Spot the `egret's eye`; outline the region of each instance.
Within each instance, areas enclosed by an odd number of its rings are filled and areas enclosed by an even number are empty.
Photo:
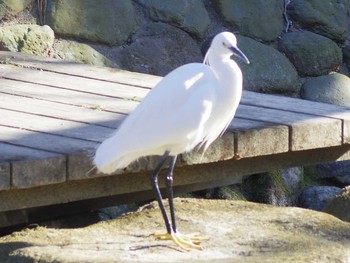
[[[226,43],[224,42],[222,42],[223,46],[226,47],[227,47]]]

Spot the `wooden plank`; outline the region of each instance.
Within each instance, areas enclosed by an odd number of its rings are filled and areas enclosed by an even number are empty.
[[[5,161],[0,161],[0,191],[5,190],[6,190],[10,189],[11,185],[11,178],[10,163]],[[0,148],[0,152],[1,154],[1,150]]]
[[[90,65],[64,61],[56,59],[21,53],[17,53],[5,51],[0,51],[0,60],[4,63],[18,65],[29,68],[35,68],[58,73],[75,76],[80,76],[85,78],[102,80],[134,86],[145,87],[154,87],[161,79],[161,77],[152,75],[128,71],[112,68],[92,66]]]
[[[92,79],[87,79],[82,77],[58,74],[58,73],[44,71],[28,68],[24,68],[11,65],[6,65],[0,64],[0,69],[2,78],[44,85],[52,87],[56,87],[84,92],[94,94],[109,96],[114,96],[122,99],[133,100],[139,100],[145,96],[150,90],[146,89],[133,86],[133,87],[127,85]]]
[[[284,125],[278,125],[267,122],[243,119],[237,117],[233,119],[233,121],[228,128],[229,131],[233,131],[235,135],[235,157],[239,159],[240,158],[245,158],[265,155],[281,153],[289,151],[289,131],[288,126]]]
[[[49,134],[31,131],[27,130],[4,126],[0,126],[0,142],[5,142],[10,143],[13,145],[22,146],[35,149],[57,153],[65,155],[68,154],[97,149],[96,148],[98,144],[93,142],[84,140],[65,137]]]
[[[22,188],[27,188],[37,186],[62,182],[66,180],[66,157],[60,154],[13,145],[5,143],[0,143],[0,163],[11,163],[11,189]],[[4,180],[8,180],[7,176]]]
[[[252,105],[281,110],[301,113],[310,114],[318,116],[323,116],[342,120],[344,124],[343,137],[344,140],[343,143],[350,143],[350,108],[331,104],[321,103],[312,101],[286,97],[280,96],[263,94],[252,92],[244,92],[243,94],[241,103],[247,105]]]
[[[233,159],[221,162],[176,167],[174,177],[174,181],[175,187],[183,187],[186,191],[201,190],[211,187],[217,187],[237,182],[237,177],[243,175],[247,175],[274,169],[278,169],[316,163],[349,159],[350,145],[343,145],[334,147],[304,151],[288,152],[280,154],[249,158],[238,160]],[[123,195],[123,201],[126,203],[131,200],[145,200],[151,196],[142,196],[144,191],[151,191],[148,177],[148,173],[138,173],[122,174],[113,176],[101,177],[84,180],[70,181],[63,184],[58,184],[39,187],[32,189],[28,189],[14,190],[10,192],[0,191],[0,212],[5,211],[55,204],[66,203],[75,201],[106,197],[111,198],[113,195],[116,200]],[[164,188],[164,181],[162,175],[160,181],[161,187]]]
[[[80,92],[72,90],[68,90],[29,83],[22,82],[3,79],[0,79],[0,86],[1,84],[0,95],[3,93],[20,96],[55,102],[87,108],[94,109],[99,109],[112,112],[125,114],[130,112],[137,106],[139,102],[133,100],[121,99],[114,97]]]
[[[121,114],[103,111],[98,109],[94,109],[85,107],[64,104],[40,99],[36,99],[3,93],[0,93],[0,108],[43,116],[85,123],[98,125],[115,129],[120,125],[121,121],[125,118],[125,114]]]
[[[7,116],[0,119],[0,126],[7,126],[30,130],[73,138],[92,141],[95,142],[101,142],[111,134],[114,130],[109,128],[98,126],[85,124],[66,120],[58,119],[35,115],[19,112],[9,111],[11,110],[0,109],[0,116]]]
[[[244,105],[240,105],[237,110],[236,117],[262,121],[290,126],[289,150],[294,151],[318,148],[323,148],[331,146],[342,145],[342,124],[341,120],[311,115],[278,110]]]

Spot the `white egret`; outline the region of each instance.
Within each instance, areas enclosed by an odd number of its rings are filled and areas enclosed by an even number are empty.
[[[195,237],[182,235],[177,231],[173,201],[173,172],[177,155],[184,152],[189,152],[197,146],[204,147],[204,150],[218,137],[223,133],[233,118],[241,98],[242,90],[242,73],[237,64],[230,57],[235,54],[247,63],[250,62],[237,46],[236,36],[229,32],[222,32],[215,36],[206,55],[203,63],[192,63],[184,65],[176,69],[163,78],[147,95],[137,107],[124,121],[114,134],[99,146],[94,157],[94,163],[99,172],[110,174],[116,170],[124,168],[132,162],[143,156],[158,155],[162,156],[155,170],[150,176],[151,183],[161,210],[166,227],[167,233],[157,237],[161,239],[171,239],[183,249],[192,248],[203,249],[200,245],[200,240]],[[158,183],[158,174],[167,158],[171,157],[168,173],[166,179],[171,220],[170,222],[161,198]]]

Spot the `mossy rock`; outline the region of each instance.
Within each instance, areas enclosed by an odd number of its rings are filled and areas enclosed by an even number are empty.
[[[305,28],[316,33],[327,37],[332,39],[336,41],[344,41],[347,35],[348,29],[348,16],[349,0],[329,0],[325,1],[315,0],[294,0],[290,2],[288,9],[288,13],[290,17]]]
[[[333,72],[333,73],[309,79],[302,86],[300,94],[301,98],[313,101],[321,102],[350,107],[350,78],[344,75],[339,73]]]
[[[48,1],[46,23],[52,27],[56,34],[68,37],[73,37],[113,45],[120,45],[125,43],[129,36],[134,30],[136,26],[136,18],[134,8],[130,0],[114,0],[106,1],[84,0],[61,0],[59,1]]]
[[[203,251],[192,250],[186,254],[171,241],[157,240],[150,234],[164,231],[164,223],[158,207],[155,202],[148,204],[136,212],[130,213],[113,220],[101,222],[84,228],[66,229],[53,229],[41,227],[25,230],[0,238],[0,257],[3,262],[14,262],[18,263],[31,262],[55,262],[60,263],[87,262],[229,262],[245,262],[249,263],[258,262],[348,262],[350,253],[350,224],[327,214],[299,208],[287,207],[282,208],[242,201],[181,199],[175,198],[175,205],[179,231],[184,234],[200,231],[202,236],[209,236],[211,239],[202,241]]]
[[[45,55],[52,46],[55,38],[53,30],[49,26],[27,25],[9,25],[7,26],[0,27],[0,50],[29,53],[30,54]]]
[[[283,7],[284,9],[283,1],[267,0],[248,0],[243,1],[239,0],[216,0],[212,2],[214,7],[220,16],[229,27],[234,31],[238,31],[242,34],[253,38],[265,41],[274,41],[283,30]]]
[[[342,62],[342,52],[335,42],[323,36],[307,31],[297,31],[295,32],[287,33],[280,39],[278,47],[280,51],[286,54],[286,55],[296,68],[301,76],[318,76],[326,74],[337,69]]]
[[[93,48],[86,44],[68,40],[58,40],[54,45],[55,52],[55,56],[64,60],[69,61],[88,64],[100,66],[106,66],[111,67],[115,66],[112,62],[103,55],[97,51]]]
[[[295,68],[289,60],[284,55],[274,48],[254,40],[250,38],[239,35],[238,38],[238,46],[245,54],[249,59],[251,63],[248,65],[238,59],[236,59],[240,66],[243,72],[244,82],[244,89],[260,92],[293,95],[298,94],[300,86],[299,81],[299,77]]]
[[[0,19],[7,15],[14,15],[22,11],[35,1],[36,0],[0,0]]]
[[[207,11],[202,1],[194,0],[161,0],[163,1],[155,0],[137,0],[137,2],[143,6],[146,13],[150,16],[152,20],[156,22],[160,21],[171,24],[197,36],[202,36],[207,30],[211,22]]]
[[[331,214],[337,217],[342,220],[350,222],[350,186],[344,188],[343,191],[327,203],[322,211]]]

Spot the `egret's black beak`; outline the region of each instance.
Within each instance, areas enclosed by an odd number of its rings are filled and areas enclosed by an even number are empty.
[[[250,64],[250,61],[249,60],[241,50],[237,47],[232,46],[228,48],[234,53],[232,54],[242,59],[245,63]]]

